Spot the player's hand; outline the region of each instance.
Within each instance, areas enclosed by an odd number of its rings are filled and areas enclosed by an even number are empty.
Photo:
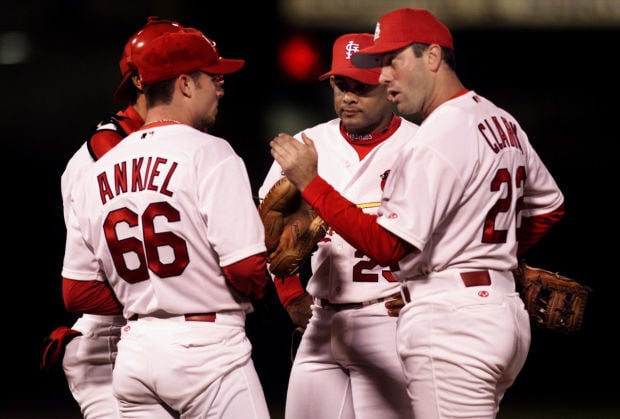
[[[312,297],[306,292],[305,292],[293,300],[287,305],[286,309],[294,325],[302,329],[305,329],[307,325],[312,314],[311,309],[311,305],[313,301]]]
[[[43,350],[40,362],[40,369],[44,371],[49,371],[53,366],[61,363],[64,355],[66,345],[74,338],[83,334],[78,331],[65,326],[60,326],[50,333],[50,335],[44,338],[43,345]]]
[[[295,184],[300,191],[303,191],[313,178],[317,176],[317,172],[318,154],[313,141],[304,133],[301,134],[303,141],[302,143],[289,134],[283,133],[279,133],[270,143],[272,156],[282,168],[282,172],[289,180]]]
[[[405,304],[404,301],[401,296],[397,296],[395,299],[387,300],[384,304],[387,309],[388,315],[392,317],[398,317],[402,308],[403,308]]]

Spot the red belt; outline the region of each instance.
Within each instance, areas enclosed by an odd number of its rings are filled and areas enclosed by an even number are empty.
[[[460,274],[461,277],[465,286],[466,287],[491,285],[491,280],[488,270],[483,270],[485,271],[480,271],[464,272]]]
[[[183,315],[186,322],[187,321],[210,322],[216,322],[216,313],[190,313]],[[137,320],[141,317],[149,317],[147,314],[147,316],[135,314],[128,319],[132,321]],[[163,318],[167,317],[152,316],[154,317]],[[175,315],[170,317],[176,317]]]
[[[465,286],[465,287],[482,286],[486,286],[491,285],[491,279],[488,271],[484,270],[482,271],[478,271],[466,272],[460,273],[461,278]],[[402,288],[404,301],[407,303],[411,302],[411,299],[408,287],[403,286]]]
[[[185,314],[184,316],[186,321],[212,322],[216,322],[216,313],[192,313],[190,314]]]

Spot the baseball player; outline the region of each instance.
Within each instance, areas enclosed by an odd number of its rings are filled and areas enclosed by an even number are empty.
[[[252,195],[245,164],[226,140],[206,133],[207,128],[215,122],[219,101],[224,94],[223,75],[238,72],[246,61],[221,58],[215,43],[198,30],[183,28],[153,39],[132,57],[142,83],[147,105],[145,124],[98,160],[85,173],[74,194],[74,204],[71,209],[62,274],[65,304],[74,311],[106,311],[117,297],[128,323],[122,329],[113,376],[113,388],[123,417],[144,418],[233,418],[269,418],[269,413],[263,391],[251,358],[251,344],[245,333],[246,314],[252,310],[252,300],[262,298],[267,284],[264,232]],[[84,290],[97,290],[98,304],[83,304],[79,297]]]
[[[316,167],[318,135],[302,135],[303,143],[283,133],[271,141],[272,153],[288,178],[298,186],[304,198],[334,230],[366,255],[382,265],[399,267],[391,270],[401,283],[406,304],[400,313],[397,329],[397,346],[403,365],[414,418],[495,418],[505,392],[513,383],[526,361],[531,339],[529,317],[517,292],[512,272],[522,252],[540,239],[564,215],[563,195],[518,122],[511,114],[463,85],[455,72],[453,39],[449,29],[425,9],[402,8],[386,13],[378,21],[372,46],[362,49],[352,57],[353,64],[361,68],[381,68],[380,82],[386,86],[389,99],[401,114],[420,114],[424,119],[409,145],[403,148],[387,180],[377,214],[367,214],[326,182]]]
[[[273,279],[281,301],[297,325],[306,328],[295,356],[288,385],[285,412],[285,418],[389,418],[400,419],[412,417],[404,376],[396,348],[396,317],[390,316],[385,304],[400,299],[400,286],[388,265],[380,265],[351,245],[335,231],[330,230],[311,257],[312,274],[307,285],[307,294],[302,290],[298,276]],[[396,158],[418,129],[416,125],[394,114],[385,87],[379,84],[379,69],[358,69],[351,64],[351,56],[360,49],[372,45],[374,35],[350,33],[338,37],[333,44],[332,66],[330,71],[320,76],[320,80],[328,79],[333,92],[333,105],[338,117],[304,130],[304,135],[315,138],[316,151],[320,155],[318,172],[365,214],[376,215],[380,202],[383,186]],[[263,198],[271,187],[281,176],[281,166],[275,161],[258,193]],[[310,322],[299,314],[312,302]],[[301,142],[301,133],[295,136]]]
[[[61,361],[63,370],[71,393],[79,405],[83,417],[87,419],[96,418],[109,419],[119,417],[118,404],[112,392],[112,371],[117,351],[117,343],[120,338],[121,328],[126,322],[121,313],[108,315],[83,314],[71,328],[60,326],[50,334],[42,360],[42,368],[47,369]],[[131,102],[129,106],[115,114],[106,116],[98,125],[94,133],[78,150],[70,159],[61,177],[61,188],[65,223],[67,222],[72,204],[73,189],[90,166],[111,148],[117,144],[128,134],[136,130],[143,125],[146,112],[146,103],[131,57],[139,49],[155,37],[165,32],[179,30],[182,26],[176,22],[151,16],[144,27],[132,36],[126,44],[119,62],[122,80],[114,93],[115,100]]]

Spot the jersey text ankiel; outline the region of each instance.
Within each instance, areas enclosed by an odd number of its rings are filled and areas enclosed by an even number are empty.
[[[167,158],[157,157],[149,157],[145,159],[142,157],[133,159],[129,162],[125,161],[115,164],[112,185],[108,177],[108,173],[104,172],[100,173],[97,178],[102,204],[122,193],[141,191],[146,190],[157,191],[167,196],[171,196],[174,194],[168,188],[169,182],[177,166],[177,162],[173,162],[169,164]],[[144,163],[146,168],[141,169]]]
[[[515,147],[522,151],[521,145],[518,139],[516,131],[516,125],[512,122],[510,122],[503,117],[500,117],[501,124],[497,116],[491,117],[492,122],[486,119],[478,124],[479,131],[493,151],[497,153],[501,150],[507,147]]]

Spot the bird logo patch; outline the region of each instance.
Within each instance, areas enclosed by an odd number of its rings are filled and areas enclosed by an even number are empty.
[[[390,170],[389,169],[384,172],[384,173],[380,175],[381,180],[380,187],[383,192],[385,185],[387,179],[390,172]]]

